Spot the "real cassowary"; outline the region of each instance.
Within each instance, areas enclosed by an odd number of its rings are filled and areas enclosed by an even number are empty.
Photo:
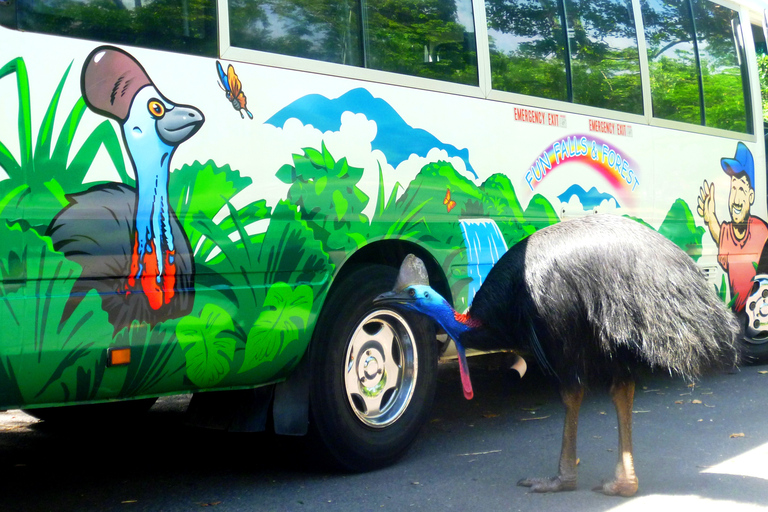
[[[577,482],[576,436],[579,410],[587,385],[608,384],[617,413],[619,426],[619,460],[612,480],[595,489],[610,495],[632,496],[639,487],[633,464],[631,422],[636,373],[642,367],[657,369],[692,380],[712,366],[733,367],[738,361],[736,342],[739,329],[732,314],[714,293],[690,257],[663,236],[631,219],[607,215],[593,215],[553,225],[537,232],[510,249],[491,270],[466,314],[457,314],[446,300],[429,287],[422,261],[410,255],[403,264],[395,290],[377,297],[376,303],[390,303],[428,315],[440,324],[457,345],[465,397],[473,397],[464,351],[466,347],[483,350],[506,349],[532,352],[543,369],[558,379],[566,413],[558,475],[552,478],[524,479],[517,483],[538,492],[574,490]]]

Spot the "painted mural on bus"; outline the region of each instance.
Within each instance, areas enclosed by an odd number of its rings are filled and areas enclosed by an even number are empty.
[[[705,181],[693,214],[687,198],[669,200],[662,219],[643,219],[651,171],[634,148],[632,137],[641,131],[628,124],[594,121],[578,129],[568,116],[530,108],[514,122],[536,125],[539,147],[522,146],[513,138],[496,154],[494,167],[478,164],[469,146],[414,110],[400,110],[373,88],[353,87],[335,94],[301,93],[278,109],[258,101],[269,81],[258,70],[206,59],[195,88],[177,87],[158,56],[106,45],[74,53],[69,64],[61,65],[58,85],[34,79],[44,62],[19,56],[0,67],[0,82],[15,94],[2,94],[3,108],[18,110],[18,132],[0,131],[0,238],[4,241],[0,257],[2,314],[6,346],[0,364],[0,405],[4,407],[154,395],[175,391],[249,386],[282,380],[300,361],[335,271],[351,255],[372,241],[397,238],[427,246],[443,267],[456,303],[465,309],[490,268],[505,250],[535,231],[569,217],[603,210],[633,217],[669,237],[695,259],[714,241],[724,276],[718,292],[739,311],[748,309],[760,331],[766,303],[749,299],[752,288],[768,289],[768,278],[756,261],[734,261],[742,239],[764,247],[768,234],[765,221],[749,213],[754,195],[752,155],[743,143],[734,143],[735,154],[713,162],[732,183],[731,194]],[[123,346],[132,349],[131,365],[111,370],[104,363],[106,350]],[[243,140],[259,137],[244,161]],[[727,202],[730,221],[720,223],[717,216]]]

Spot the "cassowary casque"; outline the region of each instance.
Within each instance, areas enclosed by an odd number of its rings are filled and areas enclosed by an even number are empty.
[[[736,340],[739,330],[735,318],[710,287],[690,257],[665,237],[631,219],[607,215],[593,215],[564,222],[540,230],[511,248],[490,271],[466,314],[457,314],[445,299],[427,285],[422,262],[409,254],[394,291],[380,295],[375,302],[418,311],[434,319],[457,344],[465,397],[471,398],[472,392],[464,351],[468,348],[487,350],[508,349],[532,353],[543,370],[558,380],[566,413],[558,475],[552,478],[523,479],[518,483],[539,493],[576,489],[576,435],[579,409],[587,385],[609,385],[619,422],[619,459],[613,479],[596,489],[610,495],[633,496],[639,484],[634,469],[631,434],[631,419],[636,373],[643,367],[667,372],[692,380],[711,367],[732,368],[738,361]]]

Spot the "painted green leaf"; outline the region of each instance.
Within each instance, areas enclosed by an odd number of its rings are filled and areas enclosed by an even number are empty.
[[[316,180],[315,183],[315,193],[320,196],[323,192],[328,183],[328,179],[327,176],[322,176]]]
[[[203,308],[200,317],[188,316],[181,319],[176,327],[176,334],[180,345],[184,351],[187,364],[187,375],[191,382],[197,386],[204,388],[213,386],[220,382],[230,371],[230,365],[233,358],[236,344],[235,340],[227,331],[232,332],[235,328],[231,317],[223,308],[209,303]]]
[[[305,328],[313,302],[312,289],[306,285],[300,285],[293,290],[287,283],[280,282],[275,284],[270,288],[264,303],[264,308],[248,334],[245,352],[245,360],[239,373],[243,373],[256,367],[261,363],[274,360],[287,345],[299,339],[299,332]]]
[[[70,315],[65,315],[65,309],[74,281],[80,274],[80,266],[66,259],[62,254],[53,250],[50,238],[38,235],[33,229],[24,229],[18,224],[10,225],[0,221],[0,239],[4,241],[0,248],[0,319],[4,334],[2,349],[7,376],[11,379],[23,375],[16,385],[18,392],[14,391],[26,404],[59,402],[67,400],[76,401],[110,397],[110,390],[101,388],[106,366],[103,360],[105,349],[112,340],[112,331],[105,312],[101,308],[101,298],[93,290],[82,297]],[[0,401],[14,398],[0,391]],[[19,405],[2,402],[2,406]]]
[[[348,208],[349,203],[342,192],[338,189],[333,192],[333,202],[335,210],[336,216],[339,221],[343,220]]]
[[[276,174],[277,178],[284,183],[291,184],[296,178],[294,171],[294,167],[288,164],[285,164],[280,168]]]
[[[328,169],[333,169],[336,163],[335,163],[334,159],[328,150],[323,140],[322,145],[322,151],[324,166]]]

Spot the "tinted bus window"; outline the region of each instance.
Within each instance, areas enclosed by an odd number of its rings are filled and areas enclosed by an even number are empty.
[[[745,88],[746,62],[743,56],[743,40],[737,12],[704,0],[681,0],[673,1],[647,0],[641,3],[647,41],[654,117],[744,132],[752,131],[745,100],[749,95]]]
[[[631,0],[565,0],[566,17],[568,24],[568,46],[572,78],[573,100],[576,103],[622,111],[641,114],[643,110],[639,54]]]
[[[348,65],[359,66],[363,64],[359,5],[357,1],[332,1],[308,2],[300,0],[231,0],[229,4],[230,32],[230,43],[234,46]]]
[[[647,0],[642,3],[642,10],[648,54],[652,95],[653,115],[659,118],[701,124],[701,115],[697,65],[690,9],[688,0],[671,1]]]
[[[304,0],[232,0],[230,4],[230,41],[233,46],[380,70],[473,85],[478,84],[478,76],[471,0],[371,0],[363,2],[327,0],[308,2]]]
[[[626,0],[602,0],[597,2],[584,0],[487,0],[486,5],[491,56],[492,85],[495,89],[634,113],[642,113],[642,92],[638,48],[631,2]]]
[[[365,19],[366,65],[371,68],[473,85],[478,84],[478,77],[472,4],[470,0],[369,0],[363,3],[366,7]]]
[[[18,0],[18,28],[31,31],[165,50],[209,56],[216,56],[215,0]]]
[[[701,67],[706,126],[743,132],[747,132],[748,120],[744,97],[749,97],[744,87],[748,82],[746,78],[746,61],[743,50],[743,40],[738,12],[707,1],[696,1],[694,13]],[[744,70],[740,64],[744,62]]]
[[[499,90],[558,100],[568,101],[565,55],[565,41],[559,7],[555,0],[486,0],[486,11],[491,58],[492,88]]]

